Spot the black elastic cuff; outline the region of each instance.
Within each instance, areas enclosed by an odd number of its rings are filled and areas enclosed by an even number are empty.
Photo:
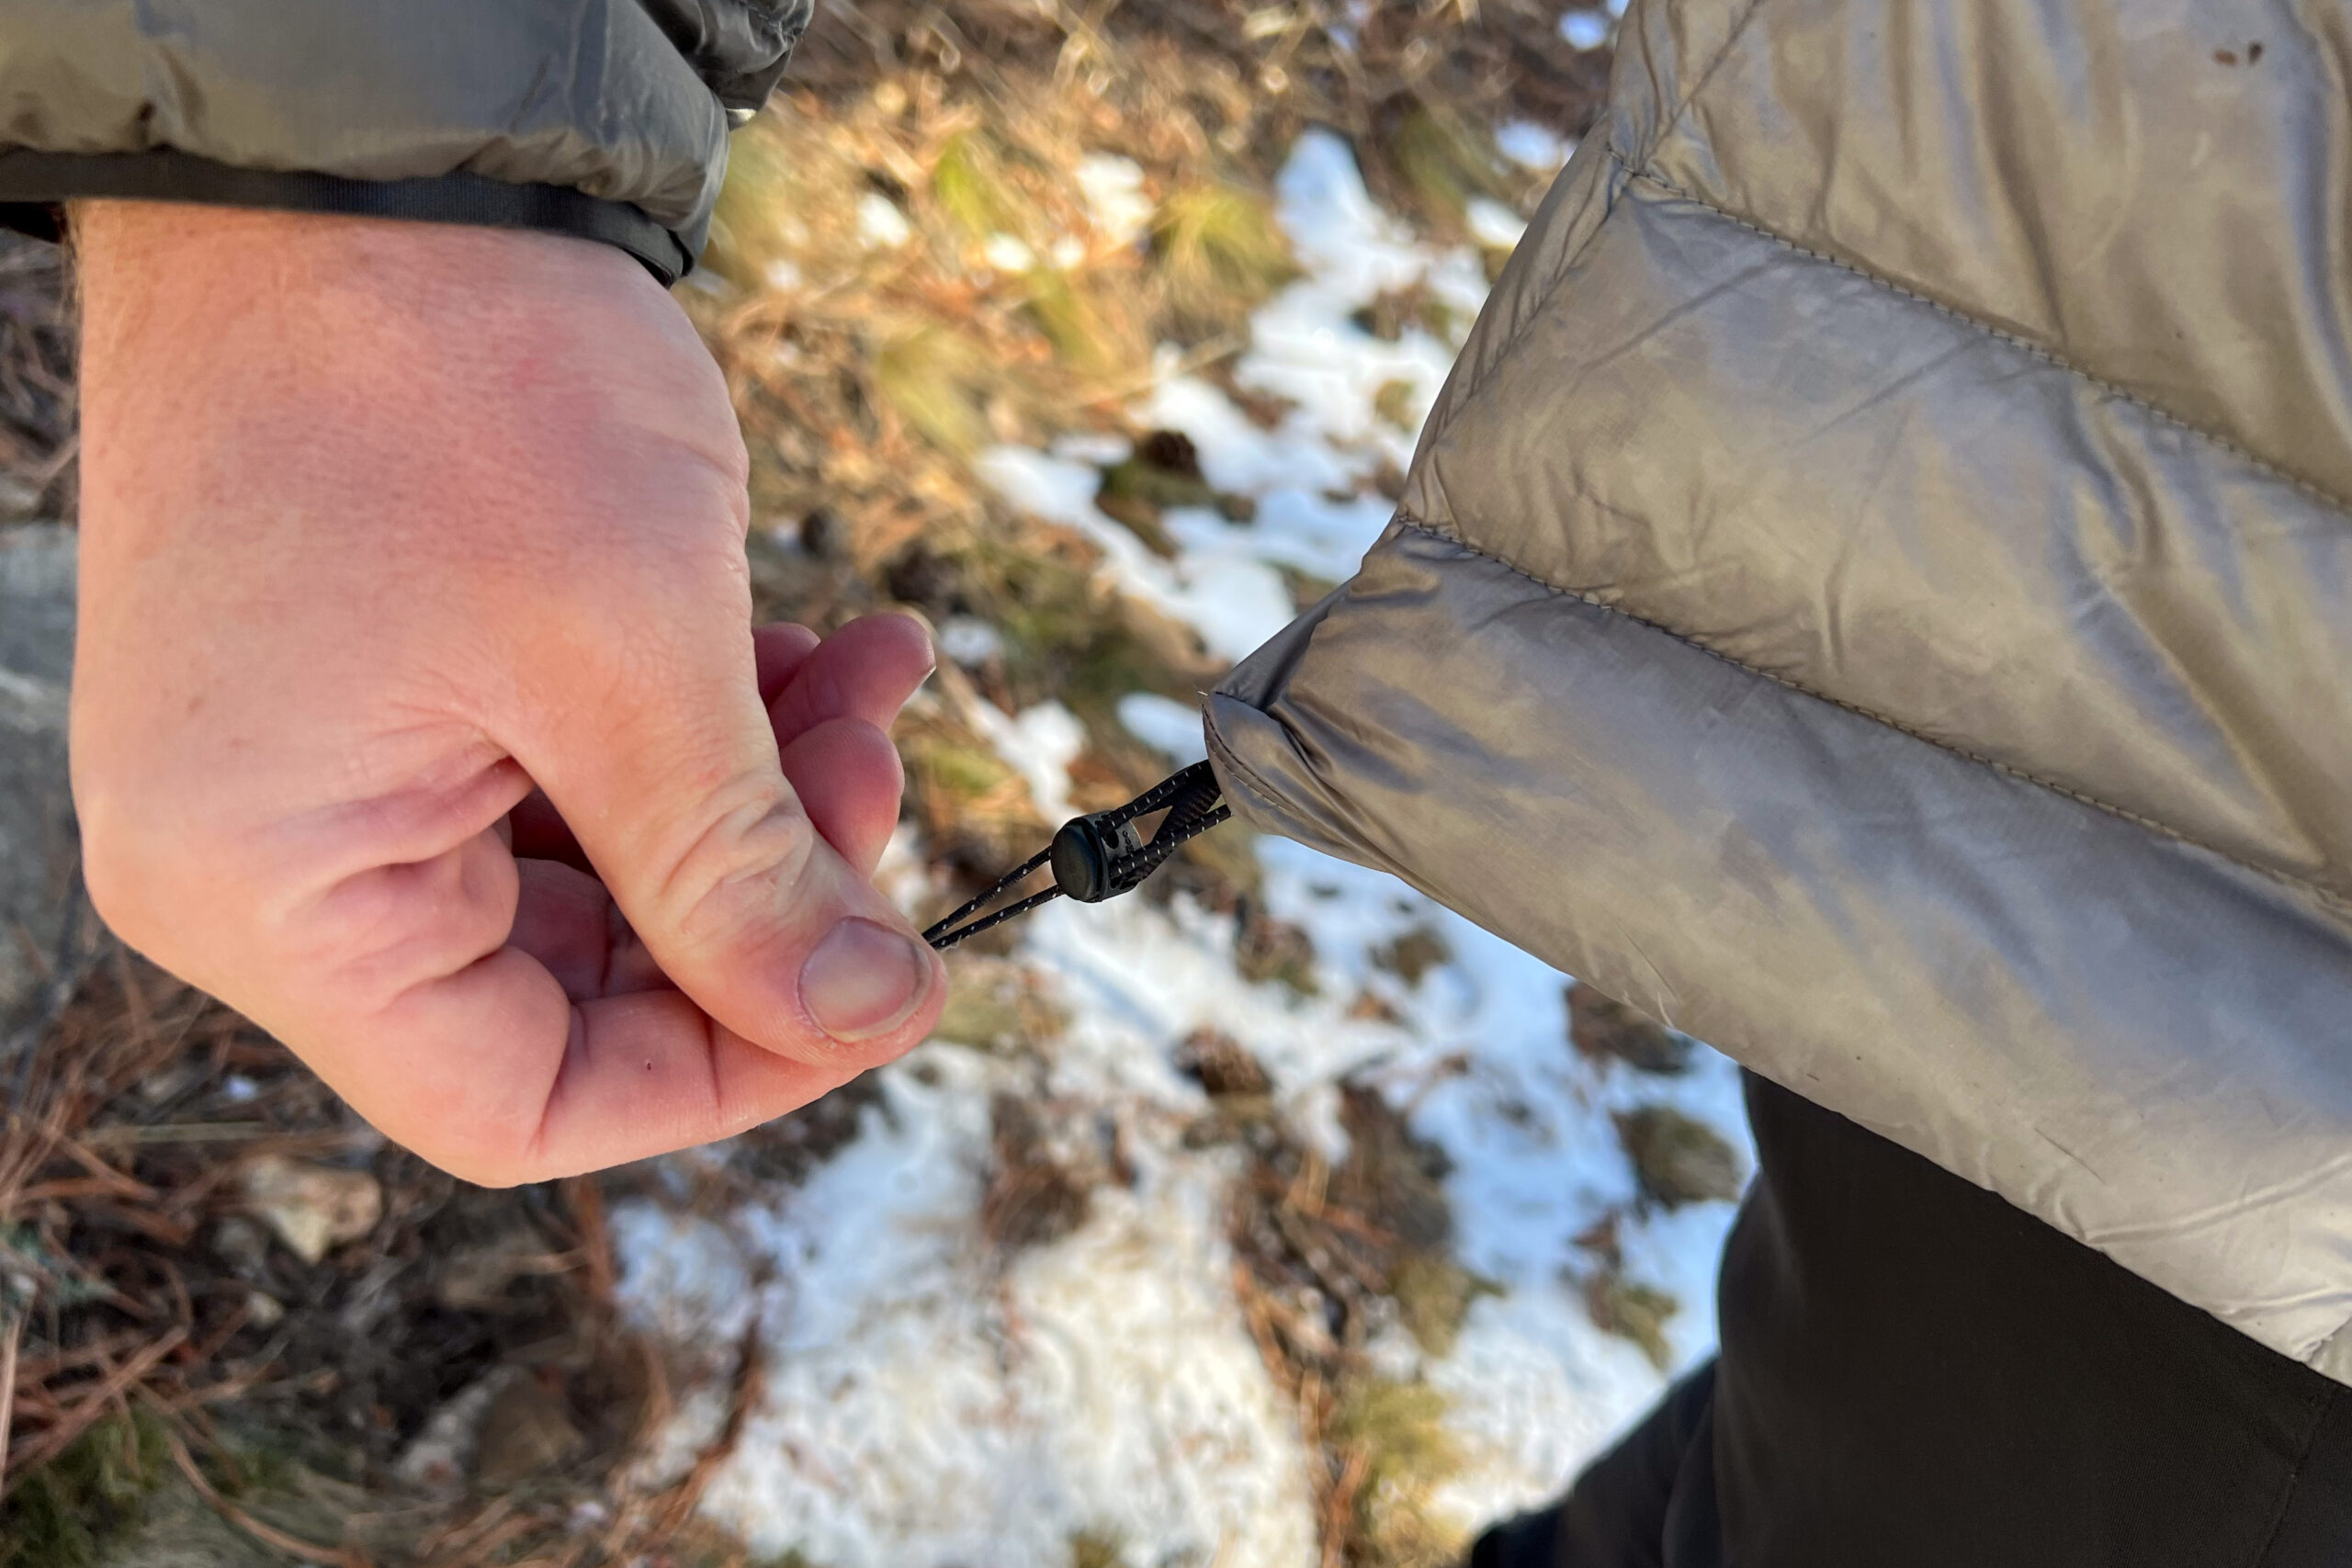
[[[565,186],[513,184],[463,172],[415,179],[368,181],[313,173],[251,170],[171,150],[117,154],[75,154],[0,150],[0,226],[54,241],[59,235],[58,208],[70,199],[97,197],[169,201],[443,222],[548,231],[602,241],[633,254],[666,287],[691,269],[694,256],[671,231],[632,204],[599,199]]]

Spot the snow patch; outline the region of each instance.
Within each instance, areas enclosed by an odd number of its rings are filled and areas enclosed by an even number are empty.
[[[1120,698],[1115,707],[1122,726],[1138,739],[1173,759],[1179,765],[1189,765],[1207,758],[1200,707],[1147,693],[1132,693]]]
[[[1577,9],[1563,13],[1558,25],[1559,35],[1575,49],[1585,51],[1599,49],[1608,42],[1613,29],[1611,16],[1603,12]]]
[[[855,209],[857,231],[861,242],[870,249],[896,249],[907,243],[911,237],[911,226],[905,213],[892,201],[876,192],[868,192],[861,197]]]
[[[1575,141],[1548,129],[1525,120],[1505,122],[1495,130],[1496,146],[1507,157],[1535,173],[1552,173],[1564,166],[1575,150]]]
[[[1441,1389],[1467,1465],[1439,1500],[1465,1528],[1542,1502],[1658,1396],[1667,1380],[1634,1345],[1595,1328],[1584,1295],[1599,1259],[1578,1238],[1611,1215],[1625,1276],[1680,1298],[1666,1333],[1671,1371],[1693,1365],[1713,1348],[1712,1273],[1733,1208],[1721,1201],[1646,1213],[1611,1118],[1634,1107],[1667,1104],[1713,1124],[1748,1157],[1736,1069],[1703,1050],[1688,1076],[1666,1079],[1581,1055],[1567,1043],[1564,977],[1385,874],[1262,838],[1263,913],[1303,929],[1315,951],[1312,994],[1239,975],[1234,919],[1178,897],[1046,907],[1023,923],[1016,958],[1069,1021],[1041,1060],[1010,1060],[936,1043],[883,1071],[858,1135],[805,1184],[715,1223],[631,1204],[613,1216],[624,1312],[677,1343],[729,1344],[755,1327],[765,1350],[765,1391],[703,1506],[762,1555],[798,1550],[813,1563],[980,1568],[1063,1562],[1078,1531],[1116,1535],[1133,1564],[1306,1568],[1317,1561],[1307,1454],[1241,1320],[1224,1228],[1234,1154],[1184,1145],[1205,1097],[1172,1066],[1175,1044],[1200,1028],[1230,1034],[1266,1067],[1281,1114],[1331,1160],[1344,1157],[1340,1081],[1374,1083],[1447,1154],[1458,1258],[1502,1291],[1474,1304],[1448,1357],[1429,1359],[1400,1335],[1377,1347],[1383,1366]],[[1219,656],[1246,656],[1293,616],[1291,573],[1344,580],[1392,515],[1374,479],[1407,460],[1423,419],[1487,288],[1476,249],[1427,244],[1371,200],[1345,141],[1316,130],[1300,138],[1277,183],[1277,213],[1306,272],[1258,311],[1234,380],[1290,405],[1269,430],[1168,350],[1132,421],[1190,435],[1212,488],[1255,502],[1247,525],[1201,508],[1168,512],[1169,560],[1095,506],[1102,468],[1129,456],[1127,440],[1100,435],[987,452],[979,470],[1009,502],[1092,539],[1111,585],[1189,624]],[[985,1240],[978,1216],[991,1155],[989,1101],[1017,1093],[1060,1130],[1114,1136],[1134,1180],[1095,1187],[1085,1223],[1063,1238],[1009,1256]],[[1069,768],[1085,741],[1077,717],[1052,702],[1008,716],[980,703],[975,718],[1052,821],[1069,814]],[[1140,243],[1151,211],[1134,164],[1101,156],[1080,167],[1094,240]],[[1136,693],[1118,703],[1121,724],[1181,764],[1202,755],[1199,714],[1189,705]],[[1384,294],[1419,289],[1460,317],[1453,329],[1412,324],[1385,342],[1354,319]],[[903,904],[920,896],[922,864],[901,832],[885,859],[884,883]],[[1569,148],[1534,127],[1504,128],[1506,152],[1533,168],[1558,163]],[[981,663],[995,645],[950,622],[948,657]],[[1397,943],[1410,936],[1435,955],[1415,982],[1398,973]],[[1484,243],[1516,240],[1514,214],[1473,213]],[[673,1437],[711,1413],[690,1400]]]
[[[1145,172],[1128,157],[1091,152],[1082,157],[1076,166],[1076,177],[1087,207],[1090,224],[1095,234],[1109,244],[1125,247],[1140,244],[1148,232],[1155,209],[1145,190]]]

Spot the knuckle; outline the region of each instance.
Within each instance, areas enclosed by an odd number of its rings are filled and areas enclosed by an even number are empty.
[[[728,781],[708,797],[709,811],[671,862],[656,895],[658,908],[677,937],[692,945],[713,939],[735,926],[746,898],[797,880],[816,841],[815,830],[778,773],[747,775]]]
[[[301,967],[318,973],[329,987],[362,1008],[380,1007],[417,985],[453,975],[503,945],[512,928],[521,886],[511,857],[492,853],[478,840],[423,862],[380,866],[345,879],[288,926],[287,940]]]
[[[385,1131],[420,1157],[453,1177],[482,1188],[502,1189],[522,1185],[542,1178],[535,1148],[537,1134],[536,1118],[507,1116],[478,1110],[451,1108],[439,1115],[403,1117],[404,1126]]]

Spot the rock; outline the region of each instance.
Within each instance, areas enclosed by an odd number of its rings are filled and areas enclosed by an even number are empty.
[[[213,1231],[212,1250],[239,1278],[253,1280],[264,1279],[266,1273],[268,1245],[267,1238],[252,1220],[242,1215],[231,1215],[220,1221]]]
[[[1441,933],[1430,926],[1416,926],[1369,954],[1374,966],[1398,976],[1408,987],[1418,988],[1427,972],[1452,961],[1452,950]]]
[[[1614,1120],[1644,1200],[1670,1210],[1692,1201],[1737,1200],[1747,1179],[1736,1151],[1715,1130],[1670,1106],[1652,1105],[1616,1114]]]
[[[461,1493],[474,1466],[487,1414],[496,1398],[523,1373],[512,1367],[501,1367],[474,1381],[436,1408],[411,1443],[393,1462],[393,1474],[407,1484],[441,1496]]]
[[[248,1209],[264,1220],[288,1248],[309,1264],[319,1264],[332,1247],[367,1236],[382,1213],[381,1186],[368,1174],[271,1156],[254,1161],[244,1173],[244,1194]]]
[[[991,1241],[1009,1251],[1049,1245],[1078,1230],[1091,1213],[1093,1172],[1077,1168],[1054,1147],[1039,1112],[1019,1096],[1000,1092],[991,1101],[992,1144],[995,1160],[980,1209],[982,1229]]]
[[[69,527],[46,525],[0,528],[0,1046],[44,1004],[45,982],[61,973],[67,985],[87,958],[95,923],[83,918],[75,865],[76,841],[66,762],[68,690],[73,649],[75,535]]]
[[[1270,1075],[1248,1047],[1231,1036],[1204,1026],[1186,1037],[1177,1047],[1175,1064],[1180,1071],[1195,1079],[1212,1099],[1242,1098],[1267,1099],[1274,1089]]]
[[[545,1237],[525,1219],[503,1228],[488,1239],[461,1245],[448,1254],[435,1274],[433,1295],[444,1305],[460,1312],[489,1313],[514,1310],[514,1287],[519,1280],[547,1273],[554,1255]]]

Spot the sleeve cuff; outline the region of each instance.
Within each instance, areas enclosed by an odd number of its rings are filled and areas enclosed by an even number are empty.
[[[565,186],[513,184],[463,172],[413,179],[369,181],[313,173],[249,169],[170,150],[109,154],[85,154],[0,150],[0,226],[51,240],[59,236],[58,209],[67,200],[94,197],[172,201],[523,229],[598,240],[628,252],[666,287],[691,270],[695,256],[676,236],[634,205],[594,197]]]

